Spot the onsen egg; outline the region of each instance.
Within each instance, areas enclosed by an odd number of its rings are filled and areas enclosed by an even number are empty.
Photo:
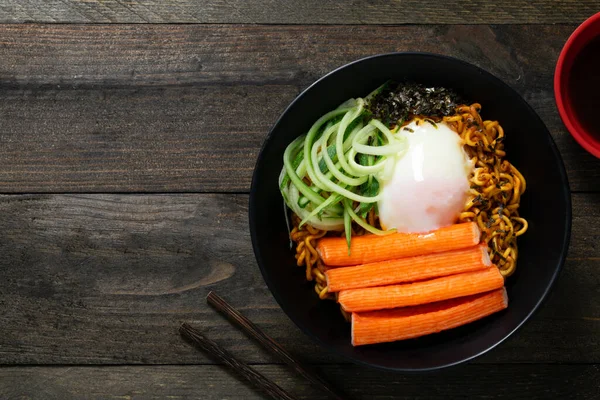
[[[387,162],[396,162],[391,174],[383,183],[381,190],[381,198],[378,203],[380,222],[385,229],[395,228],[400,232],[426,232],[452,224],[463,210],[468,195],[469,185],[469,176],[473,167],[463,148],[462,138],[444,123],[433,124],[422,120],[414,121],[402,128],[397,134],[405,137],[408,145],[407,151],[397,159],[389,158]]]

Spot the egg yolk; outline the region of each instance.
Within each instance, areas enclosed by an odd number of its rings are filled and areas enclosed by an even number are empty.
[[[463,210],[467,199],[469,186],[469,176],[473,167],[464,150],[462,140],[459,135],[444,123],[433,124],[422,120],[415,120],[401,129],[396,135],[402,135],[407,139],[408,151],[396,160],[392,157],[386,162],[395,162],[392,174],[383,183],[380,200],[378,206],[380,221],[384,229],[396,229],[400,232],[426,232],[454,223]]]

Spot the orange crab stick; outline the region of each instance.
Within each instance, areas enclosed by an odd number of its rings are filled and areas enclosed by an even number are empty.
[[[340,291],[338,295],[338,301],[346,312],[354,312],[378,310],[417,305],[429,303],[476,294],[500,288],[504,285],[504,279],[496,266],[479,271],[463,273],[429,280],[406,284],[345,290]]]
[[[508,299],[505,289],[501,288],[490,292],[425,305],[395,309],[352,314],[352,344],[355,346],[394,341],[414,338],[454,328],[477,320],[504,309],[508,307]]]
[[[446,252],[384,261],[356,266],[330,269],[325,273],[327,279],[329,292],[337,292],[343,290],[369,287],[417,281],[445,276],[484,269],[492,265],[485,244],[474,247]]]
[[[317,250],[324,264],[330,266],[343,266],[356,265],[414,256],[436,253],[476,246],[480,240],[480,230],[475,222],[468,222],[449,226],[427,233],[394,233],[387,235],[368,235],[352,237],[350,251],[347,244],[346,239],[337,237],[319,239]]]

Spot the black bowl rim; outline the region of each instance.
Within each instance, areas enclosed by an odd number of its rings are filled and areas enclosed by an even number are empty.
[[[254,254],[262,275],[271,293],[281,308],[301,331],[322,348],[353,363],[381,370],[397,372],[431,372],[462,364],[483,355],[498,346],[510,337],[527,322],[540,307],[547,297],[554,285],[558,276],[564,265],[570,242],[572,223],[572,208],[570,188],[564,162],[553,138],[543,121],[535,111],[518,92],[498,77],[478,66],[457,58],[445,55],[426,52],[393,52],[369,56],[351,62],[334,69],[317,80],[299,94],[286,108],[277,120],[264,140],[255,164],[251,185],[249,203],[249,227]],[[567,205],[567,211],[565,215],[566,228],[563,238],[563,244],[558,265],[549,283],[541,297],[532,309],[518,325],[500,340],[477,353],[454,362],[448,363],[426,368],[397,368],[383,366],[356,359],[331,348],[322,341],[285,309],[279,294],[263,265],[261,252],[258,246],[255,228],[256,187],[258,179],[256,171],[264,155],[265,148],[284,117],[306,93],[332,75],[355,64],[378,58],[398,57],[399,56],[417,56],[448,60],[476,70],[480,73],[489,76],[493,81],[517,94],[522,106],[532,114],[544,128],[549,138],[554,157],[559,161],[559,170],[561,178],[567,188],[564,192],[564,200]]]

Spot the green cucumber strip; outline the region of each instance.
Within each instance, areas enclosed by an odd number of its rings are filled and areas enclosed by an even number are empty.
[[[304,157],[306,161],[307,173],[312,182],[318,187],[322,186],[314,171],[315,167],[312,159],[311,158],[311,150],[313,145],[318,139],[317,134],[321,126],[332,118],[344,114],[344,117],[355,108],[339,108],[324,115],[315,122],[307,134],[304,140]],[[321,202],[317,203],[321,205]]]
[[[376,96],[382,92],[390,83],[391,81],[387,80],[385,83],[378,87],[370,93],[364,98],[365,102],[368,103]]]
[[[321,154],[323,155],[323,159],[327,165],[328,169],[339,182],[344,184],[348,186],[358,186],[362,184],[368,178],[365,176],[354,178],[346,175],[341,171],[337,168],[336,168],[325,147],[328,137],[332,132],[328,132],[323,138],[321,145]],[[312,151],[312,156],[315,157],[315,155],[318,150],[314,145]]]
[[[335,144],[334,144],[327,147],[327,154],[331,160],[332,159],[335,163],[336,151]],[[326,173],[328,170],[327,165],[324,159],[322,158],[319,162],[319,168],[321,172]]]
[[[360,115],[364,106],[364,102],[360,101],[357,109],[352,112],[347,113],[339,124],[336,139],[336,150],[339,161],[341,165],[341,170],[349,174],[353,174],[353,172],[344,156],[344,138],[346,129],[351,122]]]
[[[354,118],[346,128],[344,134],[344,139],[343,137],[344,143],[356,129],[358,126],[362,127],[363,116],[364,114],[364,110],[361,110],[359,114]]]
[[[314,227],[318,229],[329,230],[339,230],[343,229],[344,222],[342,217],[328,217],[321,220],[313,217],[308,222]],[[305,209],[301,209],[297,204],[300,193],[298,189],[294,185],[290,185],[288,189],[289,200],[288,207],[290,207],[297,216],[303,219],[309,214],[309,211]]]
[[[302,151],[298,151],[298,152],[292,162],[292,166],[296,171],[304,158],[304,155]],[[280,187],[287,186],[289,183],[290,179],[288,175],[286,174],[283,179],[280,185]],[[301,150],[301,146],[300,145],[297,150]]]
[[[379,181],[373,178],[371,183],[366,185],[363,192],[367,195],[376,195],[379,191]],[[359,214],[364,218],[366,217],[370,210],[374,207],[375,203],[361,203],[360,205]]]
[[[315,172],[319,177],[322,183],[326,186],[329,191],[339,194],[349,199],[359,202],[366,202],[368,203],[373,202],[377,202],[381,196],[379,195],[372,197],[368,197],[357,194],[341,186],[326,178],[324,174],[319,171],[315,170]]]
[[[348,210],[349,207],[345,207],[344,210],[344,227],[345,233],[348,249],[348,255],[350,255],[351,251],[351,242],[352,230],[351,226],[352,220]]]
[[[393,233],[397,230],[394,229],[385,231],[375,228],[367,223],[355,213],[351,206],[351,204],[347,199],[345,202],[345,210],[356,223],[363,228],[369,232],[378,235],[385,235]]]
[[[310,202],[310,200],[306,197],[301,195],[298,201],[298,206],[301,208],[305,208]]]
[[[323,203],[317,207],[312,211],[300,222],[299,226],[302,226],[311,219],[316,216],[320,219],[322,215],[325,210],[333,205],[335,205],[343,200],[343,197],[338,195],[332,195]]]
[[[366,219],[369,213],[374,206],[375,203],[360,203],[359,214],[363,219]]]
[[[305,196],[312,202],[318,204],[324,203],[325,199],[317,193],[308,187],[296,173],[292,166],[292,162],[290,158],[291,154],[291,144],[284,153],[284,165],[286,172],[294,186]],[[305,138],[301,136],[295,140],[300,142]]]

